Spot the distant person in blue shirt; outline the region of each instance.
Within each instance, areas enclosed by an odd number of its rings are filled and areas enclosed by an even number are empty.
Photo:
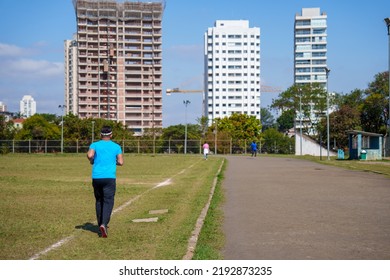
[[[254,157],[252,156],[256,157],[257,153],[257,145],[255,141],[252,141],[251,146],[251,156]]]
[[[102,238],[107,238],[107,230],[114,204],[114,200],[116,189],[116,165],[123,166],[123,154],[120,146],[111,140],[112,134],[112,129],[108,126],[104,126],[101,130],[101,140],[93,143],[90,145],[87,157],[92,165],[92,184],[94,191],[97,221]]]

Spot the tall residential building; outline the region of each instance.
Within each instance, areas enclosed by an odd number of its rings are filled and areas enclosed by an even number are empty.
[[[326,87],[327,48],[327,15],[320,12],[320,8],[303,8],[302,13],[295,16],[294,40],[294,83],[298,85],[303,85],[309,83],[318,83]]]
[[[78,87],[77,62],[78,57],[77,54],[77,39],[75,35],[73,40],[64,40],[64,47],[65,53],[64,57],[65,75],[65,86],[64,84],[65,92],[65,103],[60,105],[65,105],[66,111],[67,113],[71,113],[74,115],[78,115],[78,96],[77,91]]]
[[[241,113],[260,118],[260,28],[255,27],[249,28],[249,22],[245,20],[217,20],[214,27],[209,28],[204,36],[205,78],[204,87],[205,85],[204,115],[208,117],[209,124],[213,123],[214,119],[228,117],[234,113]]]
[[[31,95],[25,95],[20,102],[20,113],[22,116],[27,118],[32,116],[32,115],[36,114],[36,102]]]
[[[72,110],[81,118],[103,118],[120,122],[140,136],[147,129],[162,128],[162,18],[165,5],[164,1],[157,2],[101,0],[73,0],[77,21],[77,72],[77,76],[71,80],[77,83],[77,89],[66,88],[65,97],[68,112]],[[65,74],[72,75],[67,69]]]
[[[0,101],[0,112],[6,112],[7,110],[7,108],[6,104]]]

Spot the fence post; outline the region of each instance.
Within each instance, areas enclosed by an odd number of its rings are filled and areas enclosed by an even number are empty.
[[[140,152],[140,140],[138,139],[137,143],[138,141],[138,148],[137,146],[138,155]]]
[[[261,154],[262,148],[262,143],[260,138],[259,143],[259,154]]]
[[[45,139],[45,153],[47,153],[47,139]]]
[[[232,155],[232,138],[230,138],[230,155]]]
[[[15,139],[13,139],[13,143],[12,148],[14,154],[15,152]]]
[[[80,140],[76,139],[76,152],[78,155],[79,151],[79,141]]]

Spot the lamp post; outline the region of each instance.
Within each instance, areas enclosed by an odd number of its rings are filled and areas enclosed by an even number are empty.
[[[299,93],[299,100],[300,104],[299,102],[300,110],[299,108],[300,112],[300,154],[302,157],[302,89],[300,88],[298,89]]]
[[[92,121],[92,144],[94,141],[94,127],[95,121]]]
[[[61,108],[62,112],[61,123],[61,153],[63,153],[64,139],[63,140],[64,130],[64,111],[65,105],[59,105],[58,108]]]
[[[330,160],[330,154],[329,156],[330,146],[330,132],[329,115],[329,97],[328,84],[328,80],[330,69],[329,70],[326,66],[325,68],[326,74],[326,99],[327,107],[326,111],[327,119],[327,160]]]
[[[184,150],[184,154],[188,153],[187,152],[187,107],[189,103],[190,105],[190,101],[188,100],[183,100],[183,104],[185,105],[185,137]]]
[[[389,147],[387,156],[389,156],[390,154],[390,115],[390,18],[385,18],[384,20],[386,24],[388,33],[388,45],[389,45],[388,49],[389,53],[388,56],[388,66],[389,92],[389,104],[388,117],[387,124],[388,132],[387,147]]]
[[[214,154],[217,155],[217,145],[218,129],[218,120],[215,120],[215,131],[214,129],[215,136],[214,143],[215,141]]]

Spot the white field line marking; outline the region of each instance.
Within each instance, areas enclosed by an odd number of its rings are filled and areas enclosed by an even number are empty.
[[[60,247],[65,244],[71,240],[76,236],[74,235],[70,235],[72,236],[69,236],[48,247],[42,251],[32,256],[29,260],[36,260],[42,256],[42,255],[46,254],[51,251],[55,249]]]
[[[168,179],[158,184],[154,187],[152,188],[154,189],[159,188],[163,186],[169,185],[172,183],[171,180],[172,182],[171,178]]]
[[[177,174],[172,176],[172,178],[166,179],[166,180],[157,184],[157,185],[150,189],[137,196],[126,202],[117,208],[113,210],[112,214],[118,213],[138,199],[150,191],[160,187],[168,185],[172,183],[172,179],[178,175],[183,173],[187,170],[193,167],[196,163],[195,163],[190,166],[184,169]],[[64,238],[60,240],[54,244],[48,247],[42,251],[32,256],[29,260],[36,260],[40,258],[42,256],[53,250],[62,246],[68,242],[75,238],[75,234],[72,235]]]

